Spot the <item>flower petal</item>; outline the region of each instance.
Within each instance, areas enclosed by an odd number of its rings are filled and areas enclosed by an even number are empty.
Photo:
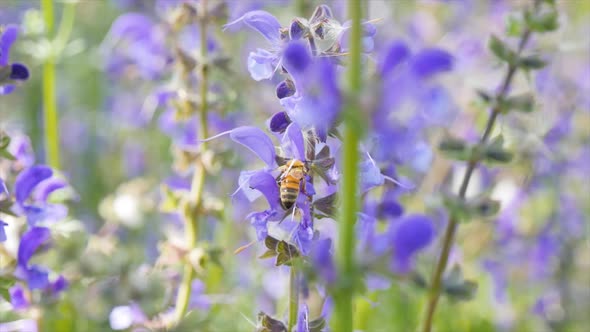
[[[30,306],[30,302],[28,300],[25,296],[24,289],[21,285],[15,285],[9,289],[10,299],[10,301],[12,305],[15,310],[20,310],[28,308]]]
[[[8,224],[1,220],[0,221],[0,242],[2,242],[6,241],[7,238],[6,233],[4,227],[8,225]]]
[[[6,66],[8,63],[10,49],[12,45],[16,40],[18,36],[18,27],[15,25],[9,25],[4,28],[4,30],[0,36],[0,66]]]
[[[11,63],[11,68],[10,79],[15,80],[27,80],[29,77],[29,72],[28,68],[24,65],[19,63],[13,63],[12,65]]]
[[[276,164],[275,157],[276,157],[275,148],[270,138],[261,130],[255,127],[243,126],[234,129],[230,131],[230,138],[234,141],[248,148],[253,152],[271,168],[275,168]]]
[[[259,10],[255,10],[246,13],[242,16],[234,21],[224,25],[224,30],[238,25],[245,24],[258,32],[271,43],[276,43],[280,42],[280,32],[281,26],[277,19],[271,14],[265,11]]]
[[[367,159],[360,163],[360,169],[361,189],[363,193],[377,186],[383,185],[385,178],[378,167],[373,159],[367,154]]]
[[[387,75],[409,57],[410,53],[409,49],[405,43],[401,41],[397,41],[392,44],[389,47],[382,58],[378,66],[379,68],[379,73],[383,76]]]
[[[393,263],[394,271],[400,273],[407,273],[412,267],[413,256],[419,251],[423,249],[430,244],[434,237],[434,227],[430,217],[423,215],[410,215],[397,222],[393,223],[390,230],[390,234],[394,252]]]
[[[263,49],[257,49],[257,51],[249,53],[248,62],[248,70],[252,78],[257,81],[273,78],[272,77],[276,69],[276,64],[278,61],[277,55]]]
[[[15,194],[16,200],[21,206],[25,200],[29,197],[34,188],[41,182],[51,177],[54,172],[47,166],[39,165],[37,166],[33,166],[29,168],[22,171],[17,177],[15,183]]]
[[[37,249],[42,245],[49,241],[50,237],[50,229],[43,227],[33,227],[25,233],[23,235],[20,242],[17,255],[17,261],[19,266],[26,267],[28,264],[28,262]]]
[[[249,184],[250,188],[260,191],[265,197],[270,205],[270,210],[279,209],[280,204],[279,197],[279,188],[276,180],[270,173],[263,171],[259,171],[251,176],[249,180]]]
[[[418,78],[425,79],[433,75],[443,72],[452,70],[453,64],[453,58],[450,53],[440,49],[432,48],[428,49],[424,49],[413,57],[410,65],[412,71]]]
[[[285,131],[291,122],[286,112],[282,111],[282,112],[275,113],[270,120],[269,127],[272,132],[276,132],[281,133]]]
[[[308,67],[312,61],[311,55],[308,47],[304,43],[300,42],[292,42],[288,44],[283,53],[283,65],[288,72],[292,75],[302,74]]]
[[[287,156],[290,156],[301,161],[305,161],[306,159],[304,141],[301,129],[297,123],[293,122],[288,126],[284,135],[282,139],[281,145]]]

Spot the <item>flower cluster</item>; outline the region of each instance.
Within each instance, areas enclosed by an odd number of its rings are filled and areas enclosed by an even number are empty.
[[[261,195],[266,198],[269,208],[263,211],[250,213],[247,217],[255,228],[258,240],[263,241],[269,251],[261,257],[276,257],[276,265],[298,266],[301,257],[312,266],[310,272],[329,286],[338,279],[331,253],[332,239],[337,235],[330,232],[320,232],[314,227],[315,219],[337,220],[340,159],[339,121],[346,94],[340,86],[340,73],[346,57],[349,23],[342,24],[335,19],[329,7],[322,5],[317,7],[310,19],[294,18],[289,27],[283,28],[275,17],[265,11],[251,11],[225,26],[227,30],[244,25],[260,33],[270,44],[268,49],[258,49],[248,55],[248,70],[254,80],[272,79],[278,72],[284,77],[276,87],[276,96],[284,110],[273,115],[268,122],[269,129],[280,143],[276,148],[267,135],[255,127],[241,127],[222,133],[254,152],[267,165],[263,170],[241,172],[237,194],[241,192],[252,201]],[[431,217],[415,214],[404,215],[397,198],[413,186],[394,179],[397,175],[393,162],[408,165],[420,172],[426,172],[430,165],[432,152],[420,133],[429,126],[444,125],[453,110],[451,98],[441,86],[431,82],[433,77],[452,68],[453,60],[450,54],[440,49],[424,49],[413,56],[406,43],[396,42],[380,54],[373,91],[366,90],[367,100],[375,100],[364,111],[372,115],[374,133],[362,147],[360,183],[362,192],[367,196],[366,207],[358,214],[357,229],[361,254],[369,261],[379,261],[384,257],[392,257],[390,266],[393,272],[404,274],[413,270],[415,254],[429,245],[435,236]],[[305,175],[297,185],[297,199],[289,209],[281,204],[282,195],[287,191],[283,182],[293,164],[293,159],[305,163]],[[376,30],[375,24],[366,21],[363,25],[363,44],[365,52],[372,52]],[[369,192],[378,186],[387,192],[385,200],[377,199]],[[421,111],[404,114],[400,107],[409,101]],[[378,220],[386,220],[390,224],[386,232],[379,232]],[[284,258],[285,252],[293,257],[292,261]],[[427,104],[416,102],[427,99]],[[373,153],[380,158],[374,160]]]

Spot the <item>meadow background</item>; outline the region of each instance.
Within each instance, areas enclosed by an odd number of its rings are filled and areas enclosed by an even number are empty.
[[[169,110],[176,107],[157,102],[162,91],[177,84],[179,77],[170,61],[175,57],[171,33],[156,27],[170,25],[182,0],[82,0],[55,2],[55,30],[66,19],[67,40],[55,61],[56,104],[59,117],[59,174],[70,184],[52,199],[67,208],[67,216],[47,222],[53,238],[32,260],[67,278],[68,288],[53,295],[42,292],[25,293],[30,305],[18,309],[12,296],[0,297],[0,331],[107,331],[115,329],[134,331],[158,331],[172,308],[181,277],[185,228],[176,208],[174,190],[189,189],[198,141],[197,122]],[[464,279],[477,282],[476,293],[441,297],[433,331],[586,331],[590,323],[590,56],[590,0],[557,0],[559,29],[534,37],[531,47],[549,63],[545,68],[515,77],[513,91],[534,91],[536,108],[531,114],[508,114],[499,120],[494,133],[501,134],[516,157],[509,164],[478,168],[469,190],[475,194],[485,192],[502,203],[498,214],[461,224],[450,261],[460,265]],[[444,158],[436,147],[448,132],[475,141],[487,121],[486,105],[478,97],[476,89],[495,90],[506,70],[488,49],[490,34],[509,39],[521,34],[520,16],[528,1],[434,1],[372,0],[362,3],[365,18],[375,23],[374,51],[366,56],[364,71],[375,72],[380,54],[392,41],[402,41],[412,50],[437,47],[453,55],[453,68],[436,77],[436,88],[399,107],[407,114],[424,112],[433,125],[421,129],[418,139],[431,154],[414,151],[395,173],[416,187],[396,197],[406,212],[432,215],[436,236],[416,260],[415,272],[428,278],[435,265],[446,220],[441,193],[458,190],[464,164]],[[235,195],[241,171],[260,168],[264,165],[243,147],[224,137],[209,141],[203,201],[207,211],[201,220],[196,277],[189,303],[190,314],[170,331],[254,331],[259,310],[281,320],[288,315],[289,268],[256,258],[266,251],[261,241],[234,255],[234,250],[258,238],[246,216],[267,206],[263,199],[250,203],[244,193]],[[256,126],[268,133],[268,119],[282,109],[274,93],[278,79],[255,81],[248,72],[248,53],[268,43],[249,28],[223,30],[223,26],[251,10],[267,10],[285,26],[296,16],[309,17],[320,2],[276,0],[226,0],[224,11],[208,24],[209,55],[216,63],[209,76],[209,137],[240,126]],[[29,0],[0,0],[0,25],[19,25],[20,34],[10,53],[10,60],[28,65],[31,78],[19,84],[11,94],[0,96],[0,128],[12,138],[12,151],[18,161],[0,160],[1,176],[12,192],[15,174],[34,164],[48,164],[43,109],[43,67],[49,47],[40,3]],[[410,275],[385,274],[356,294],[354,315],[356,331],[415,331],[422,321],[428,291]],[[0,244],[0,289],[13,287],[12,277],[21,236],[28,228],[26,218],[1,214],[8,240]],[[150,36],[131,42],[117,23],[132,12],[149,18]],[[199,33],[188,28],[174,42],[189,54],[199,54]],[[325,299],[312,283],[306,301],[311,319],[321,316]],[[344,1],[324,1],[341,23],[349,18]],[[316,221],[316,227],[327,234],[337,234],[338,222],[329,218]],[[378,233],[387,228],[387,220],[378,220]],[[384,93],[393,93],[407,86],[392,86]],[[211,9],[223,2],[209,0]],[[358,252],[357,261],[364,262],[364,253]]]

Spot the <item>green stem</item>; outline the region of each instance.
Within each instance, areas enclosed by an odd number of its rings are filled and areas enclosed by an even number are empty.
[[[424,320],[422,327],[422,332],[430,332],[431,330],[438,301],[440,297],[442,282],[442,277],[447,266],[448,260],[458,225],[458,220],[455,218],[450,218],[443,238],[441,253],[435,269],[432,278],[427,307]],[[464,174],[459,193],[460,199],[465,199],[470,180],[479,162],[478,160],[472,160],[468,162],[467,168]],[[484,145],[489,139],[501,110],[497,105],[492,110],[486,124],[484,132],[480,140],[480,144]],[[500,89],[497,95],[497,101],[505,98],[509,91],[510,86],[517,69],[516,65],[510,64]],[[531,31],[527,29],[521,37],[518,47],[517,54],[520,55],[531,35]]]
[[[60,169],[59,143],[59,138],[58,119],[55,84],[56,76],[55,59],[54,54],[50,54],[43,65],[42,93],[43,105],[44,128],[46,149],[46,162],[53,168]],[[54,13],[53,0],[41,0],[41,6],[46,28],[47,36],[50,40],[54,29]]]
[[[340,272],[339,276],[340,280],[334,293],[335,309],[335,316],[333,320],[334,331],[345,332],[351,332],[353,327],[353,302],[356,280],[355,253],[355,238],[354,231],[359,203],[358,188],[359,168],[358,163],[359,157],[358,146],[360,138],[360,126],[359,95],[362,83],[361,70],[361,54],[362,50],[361,35],[361,25],[362,9],[360,0],[348,0],[348,11],[352,21],[350,45],[350,61],[348,75],[348,81],[350,85],[350,96],[349,103],[344,115],[343,155],[343,178],[341,195],[342,201],[342,207],[339,225],[339,238],[336,256]]]
[[[203,139],[208,137],[208,126],[207,122],[208,114],[208,97],[209,79],[207,59],[208,55],[207,42],[207,0],[201,1],[202,15],[200,18],[200,63],[199,67],[200,87],[200,105],[199,114],[200,120],[199,137]],[[188,252],[195,248],[198,237],[199,224],[198,215],[200,213],[206,174],[206,170],[202,162],[198,161],[195,166],[191,187],[191,194],[192,201],[191,207],[185,209],[185,228],[186,244]],[[194,269],[190,261],[187,258],[184,263],[183,278],[178,293],[175,309],[175,322],[179,323],[186,314],[192,290],[192,282],[194,278]],[[201,143],[200,150],[202,153],[206,147],[206,143]]]
[[[297,270],[294,263],[290,269],[289,292],[289,313],[288,328],[288,332],[292,332],[294,327],[297,323],[298,316],[299,298],[299,283],[297,279]]]

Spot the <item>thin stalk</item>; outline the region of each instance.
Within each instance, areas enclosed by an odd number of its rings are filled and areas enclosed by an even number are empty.
[[[201,2],[203,15],[200,18],[200,62],[199,67],[200,88],[199,92],[200,104],[199,114],[200,120],[199,136],[202,140],[208,137],[208,126],[207,122],[208,114],[208,97],[209,79],[207,59],[208,55],[207,42],[207,0]],[[202,198],[204,187],[206,174],[206,170],[204,166],[201,162],[196,162],[195,169],[192,181],[190,194],[192,199],[192,208],[186,208],[184,214],[186,243],[188,252],[195,248],[198,237],[199,225],[198,214],[202,205]],[[179,287],[175,310],[175,322],[179,323],[186,314],[192,290],[192,282],[194,278],[194,269],[190,261],[187,258],[184,263],[183,278]],[[206,143],[202,142],[200,146],[200,151],[204,152]]]
[[[352,20],[350,46],[350,61],[348,75],[348,81],[350,85],[350,94],[349,105],[345,111],[344,120],[343,149],[343,178],[341,195],[342,207],[339,225],[339,236],[337,252],[337,260],[340,272],[340,280],[334,295],[335,304],[334,331],[345,332],[351,332],[353,327],[353,302],[356,279],[355,252],[355,240],[354,231],[359,203],[358,188],[359,168],[358,164],[359,156],[358,147],[360,136],[358,121],[360,110],[359,95],[362,83],[361,72],[361,54],[362,50],[361,35],[361,25],[362,9],[360,0],[348,0],[348,12]]]
[[[56,169],[60,169],[59,142],[58,115],[57,111],[56,92],[55,83],[56,79],[55,58],[54,54],[50,54],[43,65],[42,93],[45,142],[46,146],[45,148],[46,160],[51,167]],[[48,39],[51,39],[54,28],[54,11],[53,0],[41,0],[41,6]]]
[[[455,218],[450,218],[443,238],[442,248],[440,256],[433,274],[424,321],[422,328],[422,332],[430,332],[432,327],[435,312],[440,295],[442,282],[442,277],[447,265],[452,245],[453,245],[456,231],[458,227],[458,220]],[[469,184],[474,171],[479,163],[478,159],[469,161],[460,186],[459,195],[460,199],[465,199]],[[497,105],[492,109],[488,118],[484,132],[480,140],[480,144],[484,145],[489,139],[501,110]],[[510,64],[500,89],[497,95],[497,100],[501,100],[507,96],[512,81],[518,67],[514,64]],[[520,55],[531,35],[531,31],[527,29],[522,35],[518,45],[517,54]]]
[[[289,313],[288,328],[288,332],[292,332],[297,323],[298,316],[299,298],[299,283],[297,274],[297,270],[294,263],[290,268],[289,291]]]

